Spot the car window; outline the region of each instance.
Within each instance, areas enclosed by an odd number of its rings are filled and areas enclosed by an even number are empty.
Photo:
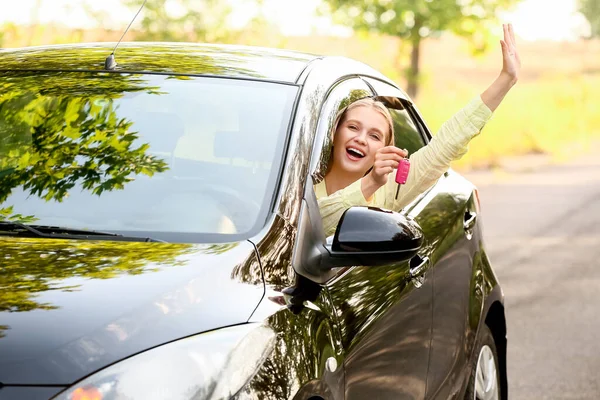
[[[333,141],[332,129],[338,112],[349,104],[359,99],[372,96],[373,94],[369,87],[360,79],[354,78],[339,83],[331,89],[327,97],[321,110],[313,152],[311,159],[311,171],[314,183],[319,183],[324,177],[327,171],[331,157]]]
[[[391,113],[394,125],[395,141],[395,146],[401,148],[408,150],[409,154],[413,154],[426,144],[426,136],[423,128],[418,125],[420,122],[415,113],[411,104],[400,90],[388,84],[372,78],[364,78],[374,89],[379,99],[383,101]]]
[[[408,150],[409,154],[413,154],[418,150],[425,145],[425,143],[421,134],[410,114],[408,110],[405,108],[401,110],[397,109],[389,108],[393,121],[394,126],[395,146],[401,148]]]
[[[171,241],[174,233],[190,234],[175,241],[202,241],[202,234],[224,235],[223,241],[245,236],[262,225],[273,194],[297,88],[291,85],[252,81],[203,77],[102,73],[49,72],[21,73],[5,73],[0,89],[0,219],[58,226],[114,232],[145,232],[151,237]]]

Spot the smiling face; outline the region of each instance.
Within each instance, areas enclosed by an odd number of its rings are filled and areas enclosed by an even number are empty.
[[[363,175],[373,166],[377,150],[382,148],[389,144],[391,134],[388,121],[384,115],[372,106],[367,105],[356,107],[348,110],[338,126],[335,134],[333,146],[333,163],[332,168],[340,170],[346,173]]]

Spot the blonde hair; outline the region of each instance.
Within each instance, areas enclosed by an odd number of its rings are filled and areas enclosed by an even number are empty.
[[[337,129],[340,123],[342,123],[347,113],[348,112],[358,107],[370,107],[384,116],[388,124],[389,135],[387,135],[387,139],[385,142],[385,147],[394,144],[394,134],[393,121],[390,112],[384,104],[371,98],[364,98],[351,103],[347,106],[341,109],[336,116],[336,118],[330,133],[331,142],[333,143]]]

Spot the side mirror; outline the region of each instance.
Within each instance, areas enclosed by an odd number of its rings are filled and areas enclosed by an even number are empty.
[[[407,260],[416,255],[423,242],[423,233],[418,224],[411,218],[399,213],[372,207],[351,207],[342,215],[330,248],[330,256],[333,264],[376,266]]]
[[[301,206],[292,262],[292,266],[297,273],[317,283],[325,283],[336,275],[335,268],[359,265],[364,266],[377,266],[400,262],[411,258],[416,255],[423,241],[423,234],[421,228],[413,219],[399,213],[372,207],[352,207],[346,210],[341,218],[334,236],[331,242],[325,238],[318,203],[312,185],[307,184]]]

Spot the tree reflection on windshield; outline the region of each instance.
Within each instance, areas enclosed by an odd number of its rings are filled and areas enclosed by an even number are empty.
[[[133,122],[118,116],[115,101],[128,93],[145,92],[160,94],[157,87],[148,86],[147,81],[138,75],[113,74],[57,73],[48,74],[28,72],[9,74],[0,83],[0,219],[26,223],[36,221],[35,215],[23,215],[13,212],[13,205],[4,204],[15,188],[21,188],[32,196],[60,202],[69,195],[69,191],[76,185],[97,195],[105,191],[121,189],[138,174],[150,176],[168,170],[167,162],[155,156],[146,153],[150,145],[137,143],[138,132],[130,131]]]
[[[189,77],[126,73],[86,72],[8,72],[0,85],[0,221],[5,221],[118,233],[128,237],[149,237],[169,242],[218,242],[239,240],[260,229],[273,189],[278,169],[273,165],[280,161],[297,87],[275,83],[208,77]]]

